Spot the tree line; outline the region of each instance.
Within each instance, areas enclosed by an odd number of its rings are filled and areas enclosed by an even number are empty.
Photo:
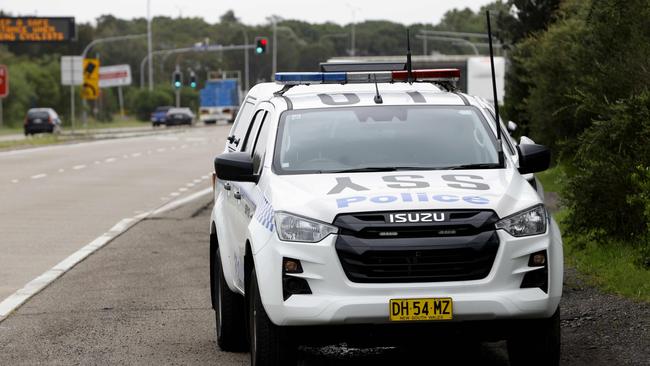
[[[555,161],[565,166],[563,201],[568,210],[565,227],[568,234],[610,245],[632,245],[639,248],[639,262],[650,267],[650,65],[650,3],[646,0],[509,0],[493,2],[476,13],[470,9],[449,10],[438,24],[408,24],[413,35],[424,29],[469,32],[486,32],[484,11],[489,8],[495,15],[496,35],[505,47],[508,59],[504,116],[519,123],[519,132],[553,148]],[[9,44],[0,47],[0,60],[9,65],[12,83],[10,96],[5,102],[5,116],[18,125],[28,107],[50,105],[66,115],[69,95],[59,84],[59,56],[77,54],[93,39],[116,35],[145,33],[146,21],[142,18],[126,20],[107,15],[98,18],[95,24],[79,24],[79,41],[65,44]],[[279,19],[278,70],[316,70],[318,63],[331,57],[349,55],[351,25],[330,23],[312,24],[297,20]],[[197,18],[156,17],[153,21],[154,49],[186,47],[199,42],[226,45],[244,43],[244,32],[251,42],[257,36],[271,36],[271,23],[253,26],[241,23],[230,10],[214,25]],[[208,70],[243,70],[244,52],[185,54],[155,59],[156,92],[152,93],[131,86],[126,94],[128,108],[143,120],[157,104],[171,104],[170,74],[176,65],[197,72],[200,82]],[[405,54],[406,25],[388,21],[367,21],[356,24],[356,55],[386,55]],[[134,81],[139,82],[139,65],[146,52],[145,40],[97,46],[89,55],[99,57],[104,65],[127,63],[132,66]],[[258,56],[251,54],[251,83],[268,79],[271,72],[271,52]],[[461,46],[448,43],[429,43],[429,50],[446,54],[467,53]],[[105,90],[102,102],[107,119],[116,110],[113,90]],[[196,92],[185,88],[183,94],[184,104],[196,103]],[[412,42],[413,54],[424,52],[421,42]]]
[[[95,24],[83,23],[78,25],[78,40],[67,43],[40,43],[6,44],[0,46],[0,62],[8,64],[11,75],[12,92],[5,102],[5,119],[15,125],[20,124],[28,108],[38,106],[53,107],[65,116],[69,116],[69,88],[60,87],[59,62],[61,55],[79,55],[92,40],[121,35],[146,33],[147,23],[143,17],[127,20],[108,15],[97,17]],[[200,86],[209,71],[223,70],[244,72],[244,51],[208,52],[196,52],[154,57],[154,80],[157,91],[151,95],[138,90],[141,77],[140,65],[147,52],[146,37],[121,42],[100,44],[90,50],[88,57],[98,57],[102,65],[131,64],[134,86],[127,89],[125,97],[129,111],[144,119],[148,117],[147,110],[159,103],[168,104],[172,103],[171,75],[177,64],[184,71],[186,80],[190,69],[197,73]],[[278,18],[278,71],[316,71],[319,63],[336,56],[350,55],[352,24],[341,25],[332,22],[316,24],[295,20]],[[212,24],[201,18],[187,18],[155,17],[152,22],[154,50],[190,47],[196,44],[227,45],[243,44],[246,35],[250,45],[257,36],[272,37],[272,21],[259,25],[248,25],[241,22],[231,10],[220,16],[220,21]],[[390,21],[366,21],[355,24],[355,56],[397,55],[406,53],[406,25]],[[447,12],[438,24],[409,24],[412,36],[422,30],[439,30],[473,32],[485,32],[486,28],[483,12],[475,12],[469,9],[454,9]],[[257,55],[250,51],[250,84],[271,79],[272,56],[269,48],[267,54]],[[458,54],[467,53],[467,48],[454,43],[429,41],[427,53]],[[103,89],[100,118],[109,119],[117,109],[115,90]],[[183,90],[183,103],[194,107],[197,102],[197,91]],[[498,1],[487,6],[491,9],[504,11],[508,4]],[[412,41],[413,54],[423,54],[422,42]]]

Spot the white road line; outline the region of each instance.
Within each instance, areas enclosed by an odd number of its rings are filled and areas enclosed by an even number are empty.
[[[59,174],[60,173],[63,173],[65,170],[62,168],[58,169]]]
[[[199,179],[195,179],[194,178],[193,183],[197,184],[195,183],[199,183],[202,181]]]
[[[17,179],[13,179],[12,178],[11,183],[15,183],[14,184],[19,182],[19,180]]]
[[[47,174],[41,173],[42,174],[38,174],[31,176],[31,179],[39,179],[43,178],[47,176]]]
[[[180,192],[184,192],[188,190],[186,187],[182,187],[177,190]]]
[[[180,195],[180,193],[178,192],[174,192],[170,193],[170,195],[171,196],[175,197]]]
[[[98,165],[101,164],[101,161],[96,160],[95,162],[94,160],[94,164]]]
[[[201,197],[208,194],[212,193],[212,188],[207,188],[182,198],[178,199],[166,204],[163,206],[155,210],[151,214],[153,215],[160,214],[174,209],[178,207]]]
[[[133,153],[132,152],[131,157],[138,157],[142,155],[142,154],[138,152],[139,153]]]
[[[196,184],[194,183],[187,183],[186,186],[188,187],[192,187]]]
[[[110,163],[116,161],[116,158],[109,158],[105,159],[105,162]]]
[[[75,170],[78,170],[86,168],[86,165],[82,164],[78,165],[73,166],[74,171]]]
[[[167,150],[164,148],[157,148],[156,151],[159,152],[163,152]]]
[[[22,288],[0,302],[0,323],[9,315],[33,296],[45,288],[54,281],[90,255],[107,244],[115,238],[143,219],[149,216],[166,212],[206,195],[211,192],[211,189],[206,189],[183,198],[165,204],[157,209],[141,213],[133,217],[121,220],[105,233],[96,238],[92,241],[63,260],[46,272],[29,282]]]

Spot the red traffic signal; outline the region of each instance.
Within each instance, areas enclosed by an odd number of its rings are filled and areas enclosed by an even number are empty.
[[[255,40],[255,53],[258,54],[262,54],[266,53],[266,49],[268,44],[268,39],[265,37],[256,37]]]

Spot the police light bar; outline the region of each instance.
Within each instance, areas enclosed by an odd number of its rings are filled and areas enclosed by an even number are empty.
[[[333,84],[360,83],[372,83],[376,82],[381,83],[405,82],[408,78],[408,71],[399,70],[399,71],[348,72],[281,72],[275,74],[275,81],[280,84],[287,85]],[[432,82],[454,82],[460,79],[460,69],[421,69],[412,71],[413,81]]]

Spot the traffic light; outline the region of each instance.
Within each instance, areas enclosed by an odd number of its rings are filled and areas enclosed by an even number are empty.
[[[173,84],[174,88],[179,89],[181,88],[182,84],[182,75],[180,71],[175,71],[173,74]]]
[[[256,54],[265,54],[268,43],[268,39],[265,37],[257,37],[256,36],[255,41],[256,46],[255,51]]]
[[[192,88],[196,88],[197,86],[197,81],[196,76],[194,72],[191,72],[190,75],[190,87]]]

